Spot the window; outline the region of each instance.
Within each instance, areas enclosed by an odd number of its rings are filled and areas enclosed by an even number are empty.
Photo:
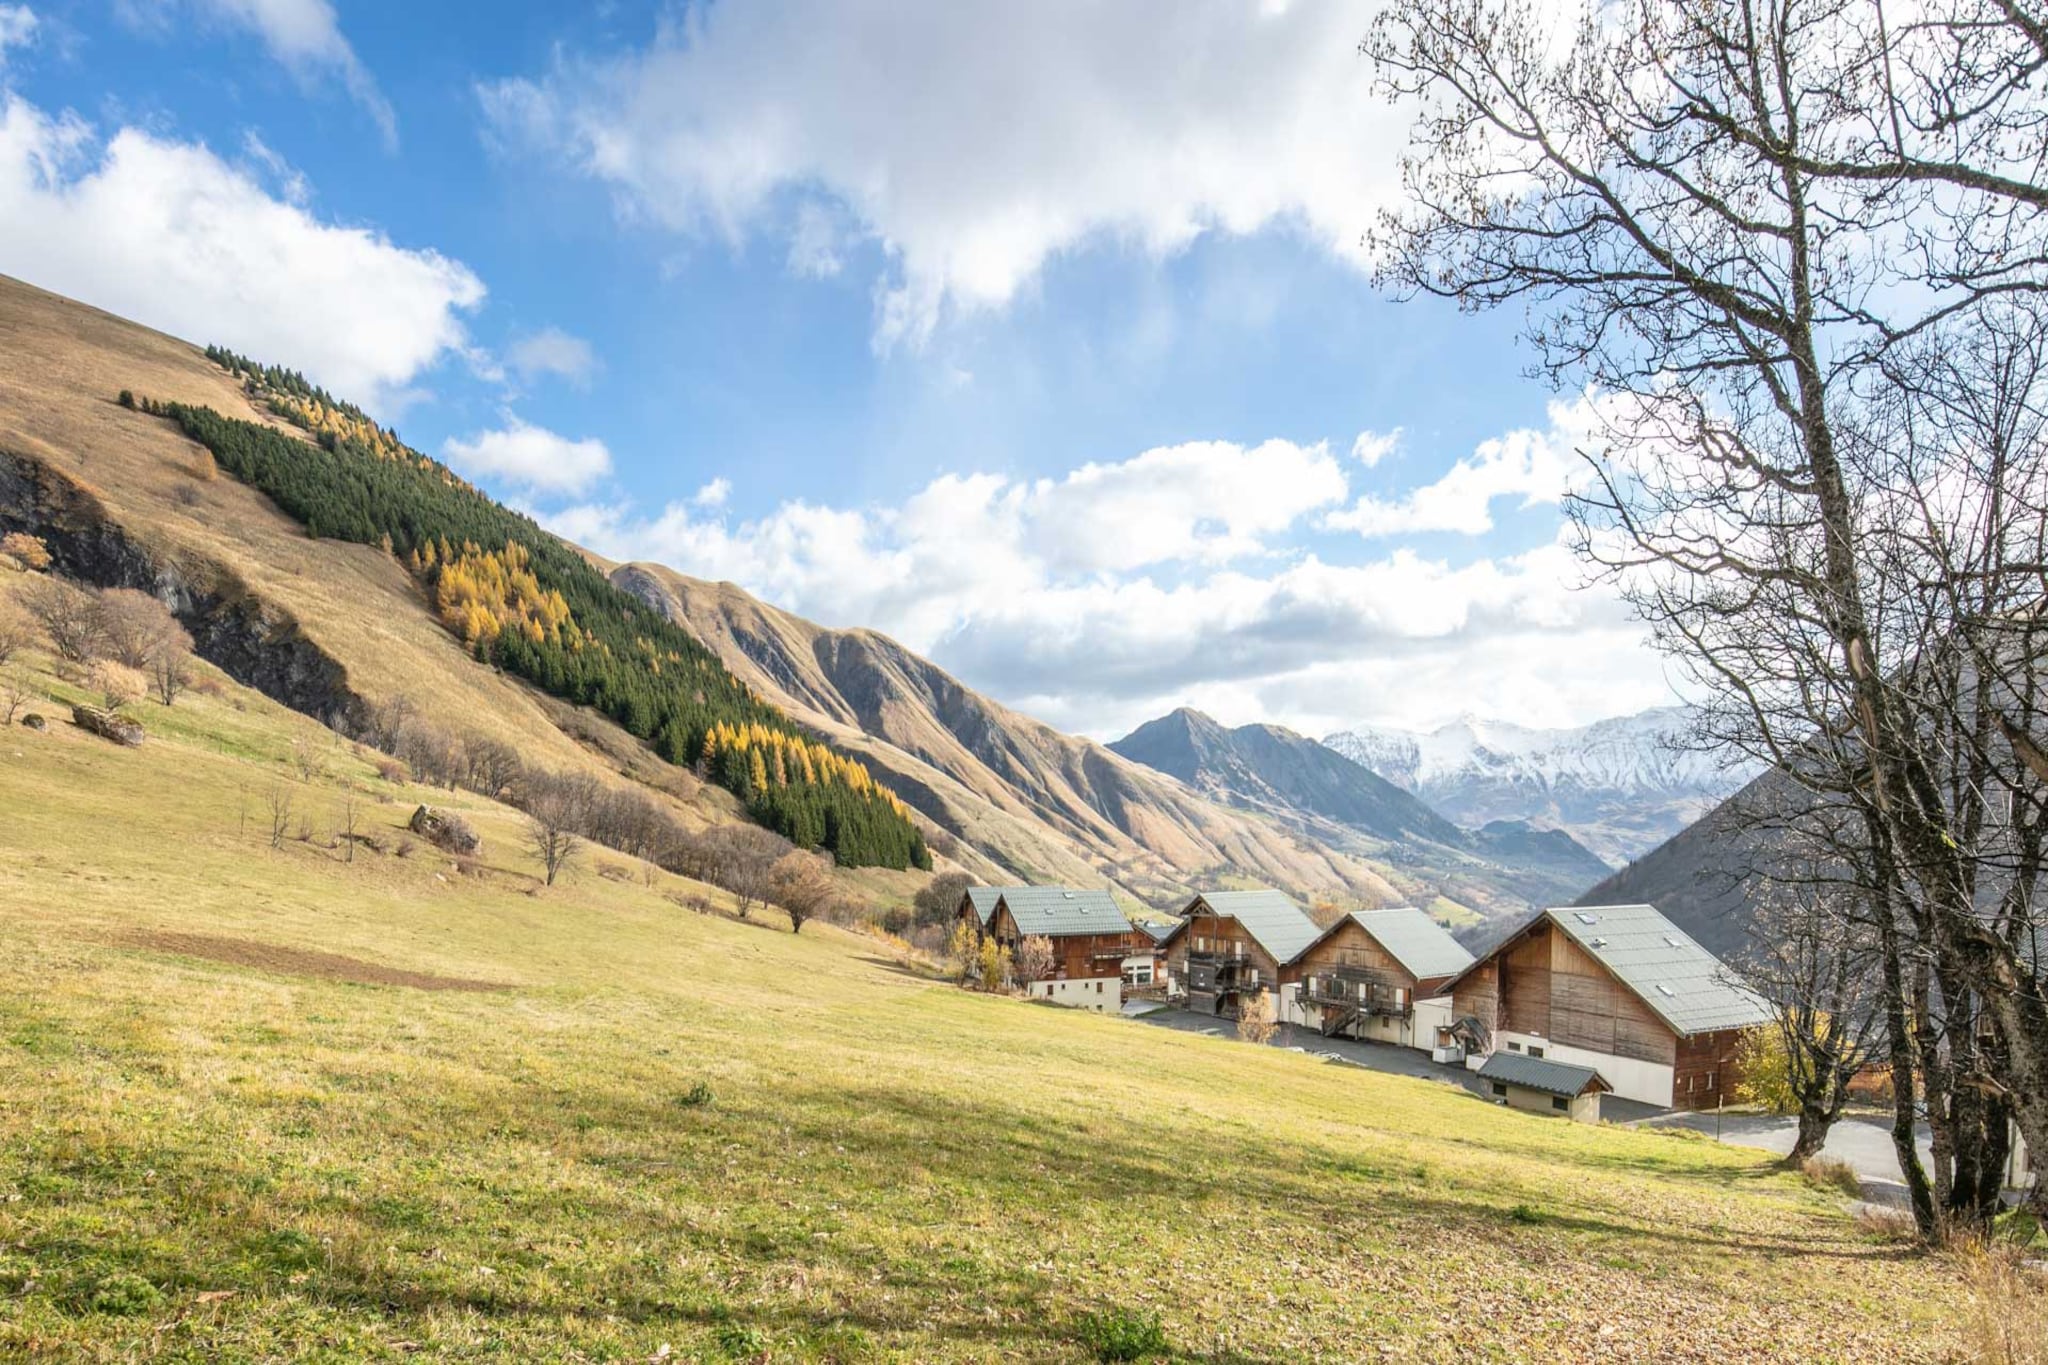
[[[1533,1058],[1542,1058],[1545,1054],[1545,1048],[1532,1045],[1527,1050],[1527,1055]]]
[[[1508,1092],[1507,1086],[1503,1083],[1495,1081],[1491,1085],[1492,1094],[1497,1097],[1505,1097]]]
[[[1519,1042],[1508,1041],[1507,1046],[1509,1051],[1518,1053],[1522,1051],[1522,1046]]]
[[[1552,1106],[1554,1110],[1562,1112],[1568,1112],[1570,1107],[1568,1099],[1562,1096],[1552,1097]]]

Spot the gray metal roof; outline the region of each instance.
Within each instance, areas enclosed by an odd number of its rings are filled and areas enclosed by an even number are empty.
[[[1359,925],[1418,981],[1451,977],[1461,972],[1475,960],[1473,954],[1453,938],[1447,930],[1421,910],[1411,907],[1399,907],[1366,912],[1352,912],[1347,918]]]
[[[1290,962],[1319,937],[1322,932],[1302,907],[1285,894],[1276,890],[1201,893],[1197,898],[1216,914],[1234,918],[1279,965]]]
[[[1720,960],[1677,927],[1651,904],[1551,908],[1544,915],[1616,976],[1681,1036],[1764,1024],[1773,1017],[1768,1003]]]
[[[1481,1079],[1500,1082],[1567,1098],[1576,1098],[1592,1085],[1605,1089],[1612,1089],[1594,1068],[1568,1064],[1502,1050],[1492,1053],[1477,1073]]]
[[[1148,935],[1156,943],[1164,942],[1167,938],[1184,925],[1185,921],[1179,920],[1170,921],[1133,921],[1134,925]]]
[[[1000,898],[1004,891],[1026,889],[1015,887],[991,887],[973,886],[966,889],[966,897],[972,904],[982,928],[986,929]]]
[[[1057,887],[1002,887],[999,897],[1023,936],[1060,936],[1128,933],[1132,925],[1106,890]]]

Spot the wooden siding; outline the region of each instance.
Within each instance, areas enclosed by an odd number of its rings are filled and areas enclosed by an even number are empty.
[[[1152,940],[1141,931],[1135,930],[1119,933],[1046,935],[1053,949],[1052,980],[1072,980],[1105,977],[1121,977],[1125,957],[1152,952]],[[990,934],[1014,954],[1023,936],[1006,906],[998,907],[990,922]]]
[[[1474,1017],[1491,1033],[1499,1030],[1499,976],[1497,959],[1488,958],[1470,970],[1457,984],[1453,991],[1453,1018]]]
[[[1276,990],[1280,980],[1278,964],[1235,918],[1211,913],[1197,913],[1175,939],[1170,956],[1173,972],[1186,984],[1190,1008],[1228,1012],[1225,1007],[1242,992],[1236,989],[1218,990],[1206,987],[1203,958],[1250,966],[1256,970],[1259,988],[1269,991]]]
[[[1674,1068],[1673,1107],[1683,1109],[1714,1109],[1724,1101],[1733,1103],[1740,1072],[1736,1057],[1742,1031],[1733,1029],[1701,1034],[1678,1040]]]
[[[1454,990],[1454,1016],[1476,1016],[1493,1031],[1536,1035],[1558,1044],[1663,1065],[1676,1065],[1679,1049],[1679,1037],[1654,1011],[1591,954],[1543,920],[1474,969]]]

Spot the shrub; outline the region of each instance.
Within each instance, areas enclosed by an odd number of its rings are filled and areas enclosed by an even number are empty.
[[[149,691],[149,680],[135,668],[109,659],[94,663],[88,673],[87,682],[91,689],[100,695],[105,709],[111,712],[138,701]]]
[[[1554,1216],[1546,1210],[1523,1203],[1512,1206],[1508,1211],[1509,1220],[1524,1225],[1544,1225],[1554,1221]]]
[[[116,1316],[130,1316],[149,1312],[163,1300],[162,1292],[150,1281],[130,1272],[116,1272],[100,1279],[92,1288],[88,1301],[91,1311]]]
[[[1801,1174],[1810,1182],[1822,1188],[1833,1189],[1852,1198],[1860,1198],[1862,1194],[1862,1182],[1854,1168],[1845,1161],[1821,1156],[1807,1157],[1800,1165]]]
[[[715,1101],[715,1092],[706,1082],[700,1080],[692,1084],[688,1090],[678,1097],[676,1103],[683,1108],[704,1108],[712,1106]]]
[[[0,554],[10,557],[28,570],[40,572],[48,569],[53,561],[52,556],[45,542],[39,537],[22,532],[14,532],[0,538]]]
[[[1268,1045],[1277,1034],[1279,1027],[1275,1019],[1272,997],[1268,992],[1261,990],[1249,996],[1240,997],[1237,1031],[1240,1040],[1256,1045]]]
[[[1117,1308],[1083,1315],[1076,1323],[1075,1337],[1103,1362],[1130,1362],[1164,1355],[1171,1350],[1163,1328],[1156,1315],[1125,1308]]]
[[[2029,1271],[2012,1251],[1975,1249],[1964,1253],[1964,1267],[1971,1298],[1970,1338],[1965,1359],[1984,1365],[2048,1365],[2048,1278]]]

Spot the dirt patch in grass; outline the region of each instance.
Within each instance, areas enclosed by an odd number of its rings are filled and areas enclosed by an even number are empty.
[[[510,991],[510,984],[405,970],[341,955],[234,938],[175,932],[143,932],[126,938],[128,944],[237,966],[362,984],[397,986],[433,991]]]

